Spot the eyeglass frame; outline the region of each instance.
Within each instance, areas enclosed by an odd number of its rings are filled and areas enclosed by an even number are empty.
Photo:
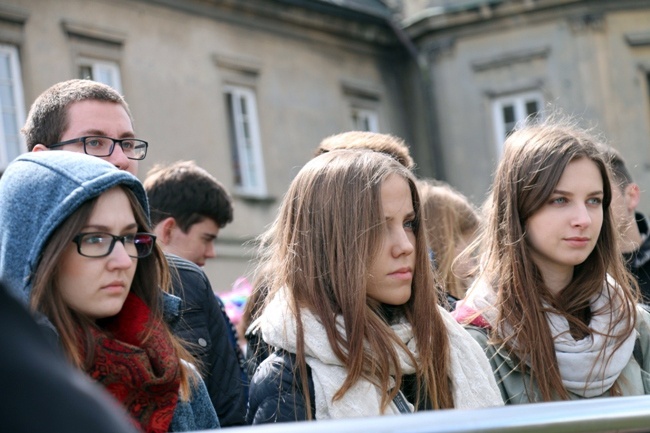
[[[134,238],[139,235],[146,235],[150,237],[152,241],[150,250],[146,255],[140,256],[133,256],[127,253],[128,257],[139,259],[148,257],[153,251],[155,247],[157,236],[151,233],[145,232],[139,232],[118,236],[105,232],[82,232],[73,237],[71,241],[77,245],[77,251],[81,256],[91,258],[101,258],[109,256],[113,251],[117,241],[120,241],[125,248],[126,248],[125,242],[127,237],[133,236]],[[110,245],[106,253],[98,256],[92,256],[82,253],[81,249],[81,238],[88,235],[106,235],[112,237]],[[136,250],[137,252],[137,245]]]
[[[100,157],[106,157],[111,156],[114,151],[116,144],[119,144],[123,151],[122,143],[125,141],[134,140],[144,144],[144,155],[140,158],[128,157],[125,152],[125,156],[129,159],[134,160],[144,160],[146,157],[149,143],[144,140],[131,137],[127,138],[120,139],[116,139],[111,137],[98,135],[93,135],[89,136],[84,136],[48,145],[46,147],[50,149],[70,144],[81,142],[83,146],[84,153],[91,156]],[[111,140],[113,142],[107,155],[94,155],[87,152],[86,145],[86,140],[90,138],[102,138]]]

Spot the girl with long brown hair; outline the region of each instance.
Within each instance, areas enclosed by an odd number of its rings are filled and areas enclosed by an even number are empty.
[[[610,207],[612,196],[609,168],[600,144],[589,133],[574,126],[548,122],[526,126],[510,135],[505,144],[505,151],[497,169],[487,206],[486,229],[482,236],[480,275],[454,313],[459,322],[469,324],[470,332],[486,351],[505,401],[510,404],[607,396],[649,394],[650,356],[644,356],[650,346],[649,314],[636,306],[636,288],[622,261]]]
[[[404,413],[426,409],[483,407],[502,404],[486,359],[478,346],[446,311],[437,306],[434,275],[428,259],[418,193],[412,173],[389,156],[368,150],[336,150],[314,158],[303,167],[291,184],[273,226],[260,267],[269,289],[265,307],[252,326],[258,327],[265,342],[277,350],[257,368],[250,385],[248,422],[254,423],[367,416]]]
[[[142,431],[156,433],[217,428],[219,424],[204,384],[193,364],[193,358],[172,333],[166,321],[178,320],[180,300],[164,293],[169,287],[169,268],[162,252],[155,244],[155,236],[150,233],[147,198],[143,187],[136,177],[96,157],[66,151],[29,153],[18,158],[9,166],[0,181],[0,221],[4,229],[0,243],[0,276],[18,290],[41,320],[70,362],[101,384],[122,404]]]

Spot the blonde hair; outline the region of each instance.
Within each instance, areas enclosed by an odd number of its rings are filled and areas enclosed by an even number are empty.
[[[427,255],[424,231],[421,226],[421,208],[414,177],[405,167],[381,153],[365,150],[336,150],[314,158],[303,167],[291,184],[281,206],[279,214],[269,232],[272,236],[262,237],[268,243],[259,267],[270,290],[267,300],[277,291],[286,286],[297,323],[297,346],[296,357],[307,408],[311,407],[304,352],[305,335],[301,319],[301,307],[310,310],[324,326],[331,348],[348,370],[348,376],[334,398],[338,399],[363,376],[382,389],[382,412],[397,394],[402,380],[396,347],[406,348],[386,321],[378,306],[367,297],[369,269],[383,242],[384,221],[382,216],[381,185],[388,176],[397,175],[408,182],[416,218],[415,272],[412,284],[411,298],[399,310],[412,325],[419,355],[416,374],[417,394],[416,403],[428,401],[433,408],[452,408],[453,404],[448,377],[448,335],[437,305],[437,296],[431,289],[436,283]],[[336,316],[342,316],[344,323],[344,334],[336,325]]]
[[[423,218],[428,246],[433,251],[436,267],[444,285],[444,290],[459,300],[464,297],[470,275],[459,275],[455,270],[458,247],[462,245],[467,237],[474,237],[479,228],[480,222],[479,213],[466,197],[446,183],[430,179],[422,179],[417,183],[422,202]]]

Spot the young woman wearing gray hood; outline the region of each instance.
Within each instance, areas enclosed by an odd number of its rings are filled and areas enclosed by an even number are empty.
[[[19,157],[7,168],[0,181],[0,275],[41,317],[41,322],[54,332],[61,348],[70,361],[104,386],[128,411],[144,432],[186,431],[216,428],[219,424],[204,384],[193,365],[193,358],[171,333],[164,319],[177,315],[173,310],[174,300],[164,293],[169,287],[167,262],[150,232],[147,197],[138,178],[96,157],[70,152],[31,152]]]

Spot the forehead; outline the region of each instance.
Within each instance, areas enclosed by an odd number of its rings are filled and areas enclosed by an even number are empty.
[[[87,223],[88,225],[99,224],[105,225],[129,223],[135,222],[135,215],[132,208],[131,203],[126,193],[121,188],[117,187],[109,190],[101,194],[98,198],[93,208]]]
[[[66,129],[63,134],[99,134],[120,137],[133,134],[133,128],[131,120],[125,108],[120,104],[115,102],[96,100],[84,100],[74,102],[68,105],[66,112]]]
[[[395,174],[392,174],[385,178],[381,185],[381,196],[382,206],[384,213],[387,217],[399,214],[404,214],[412,212],[414,211],[411,192],[411,188],[407,180],[400,176]]]

